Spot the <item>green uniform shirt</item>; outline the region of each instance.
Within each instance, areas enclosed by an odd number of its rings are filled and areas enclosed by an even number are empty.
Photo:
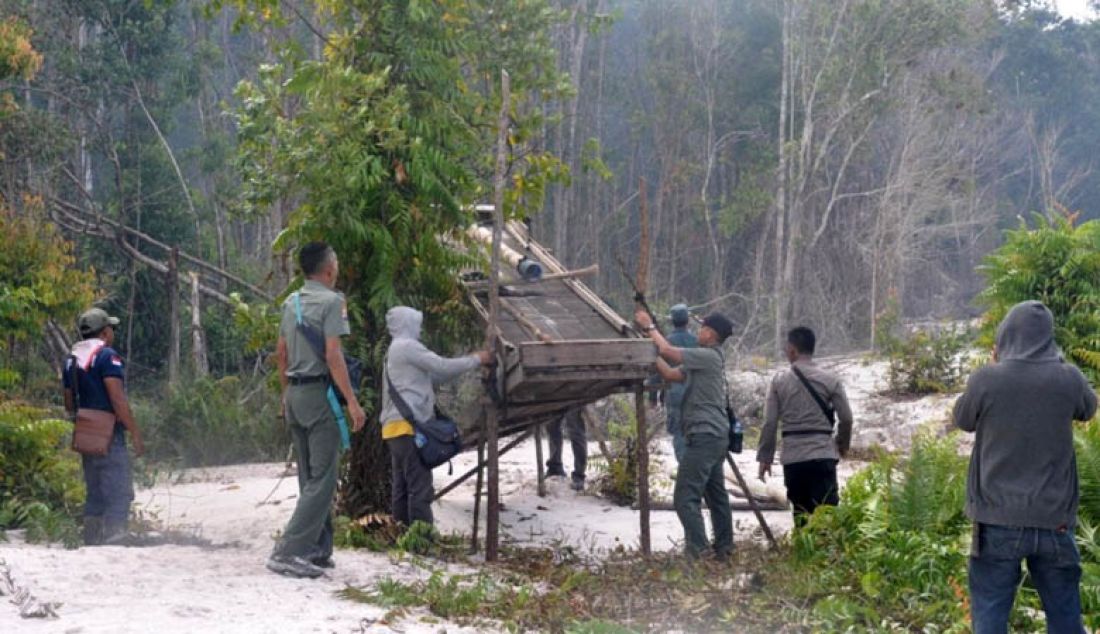
[[[729,423],[726,414],[726,386],[724,374],[724,359],[720,351],[712,346],[690,349],[681,349],[684,361],[680,367],[685,374],[687,387],[682,405],[682,424],[685,435],[699,434],[723,437],[728,435]]]
[[[350,334],[346,303],[343,295],[314,280],[307,280],[299,292],[303,321],[321,332],[326,339]],[[318,356],[308,341],[297,329],[296,310],[292,295],[284,302],[279,334],[287,341],[288,356],[287,377],[312,377],[330,374],[327,363],[323,356]]]

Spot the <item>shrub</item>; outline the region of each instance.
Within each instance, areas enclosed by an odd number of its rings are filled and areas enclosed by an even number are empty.
[[[813,630],[941,630],[964,631],[968,624],[966,570],[969,522],[963,514],[967,461],[958,455],[954,436],[938,439],[924,432],[915,439],[911,456],[906,461],[894,456],[884,456],[852,478],[846,486],[839,506],[818,509],[806,529],[794,533],[792,555],[784,570],[789,590],[811,600],[809,624]],[[1013,618],[1014,628],[1033,628],[1027,613],[1037,606],[1034,593],[1021,593]]]
[[[881,327],[876,338],[876,347],[888,360],[887,382],[889,391],[897,395],[918,395],[951,392],[959,387],[968,370],[966,351],[973,339],[970,329],[947,326],[937,330],[920,329],[904,335],[895,334],[899,327],[896,309],[888,309],[880,318]]]
[[[1100,221],[1094,220],[1075,225],[1075,215],[1051,220],[1035,215],[1035,229],[1031,229],[1022,220],[1019,229],[1007,231],[1005,243],[997,250],[987,257],[982,269],[989,285],[979,298],[988,307],[983,319],[983,338],[985,344],[992,344],[996,328],[1012,306],[1024,300],[1041,300],[1054,314],[1056,340],[1068,357],[1084,371],[1096,386],[1100,380]]]
[[[219,379],[205,378],[187,381],[174,388],[169,388],[166,398],[154,399],[147,395],[135,398],[133,405],[136,418],[144,433],[148,459],[173,462],[185,467],[210,466],[249,462],[283,460],[291,441],[285,423],[278,418],[278,397],[271,393],[262,378],[248,380],[232,376]]]
[[[74,518],[78,516],[85,495],[78,456],[66,447],[72,425],[67,421],[49,418],[44,410],[12,402],[1,402],[0,407],[0,528],[26,528],[28,541],[60,541],[72,546],[77,542]]]
[[[1075,435],[1075,444],[1079,474],[1080,493],[1079,522],[1077,536],[1082,558],[1083,576],[1081,586],[1082,603],[1086,617],[1086,625],[1094,630],[1100,628],[1100,416],[1081,428]]]

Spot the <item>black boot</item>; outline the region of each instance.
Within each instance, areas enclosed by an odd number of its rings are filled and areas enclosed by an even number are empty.
[[[103,525],[102,538],[102,545],[126,546],[131,545],[131,541],[128,531],[128,521],[124,520],[105,520]]]
[[[86,546],[97,546],[103,544],[104,520],[102,517],[90,516],[84,516],[83,521],[82,539]]]

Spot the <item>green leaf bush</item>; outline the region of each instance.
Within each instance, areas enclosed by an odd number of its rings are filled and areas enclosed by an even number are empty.
[[[985,344],[992,345],[996,328],[1011,307],[1022,300],[1037,300],[1042,302],[1054,313],[1057,342],[1069,359],[1079,366],[1095,386],[1100,383],[1100,221],[1094,220],[1075,225],[1075,216],[1059,217],[1052,220],[1035,214],[1033,229],[1022,220],[1018,229],[1006,231],[1004,244],[985,259],[982,270],[989,284],[979,299],[988,308],[983,318],[983,339]]]
[[[262,376],[251,380],[231,377],[191,379],[169,389],[167,395],[140,395],[134,398],[132,405],[136,418],[143,431],[149,460],[174,464],[183,467],[211,466],[252,462],[277,461],[285,459],[291,440],[284,421],[278,418],[279,399],[273,395]]]
[[[78,542],[75,519],[79,514],[85,496],[79,457],[67,447],[72,423],[49,417],[45,410],[14,402],[0,402],[0,529],[26,528],[28,541],[60,541],[73,547]]]
[[[916,436],[910,457],[884,456],[853,477],[845,487],[839,506],[819,508],[806,528],[792,535],[792,554],[781,574],[785,590],[809,599],[809,612],[792,615],[816,631],[969,631],[967,576],[970,522],[964,515],[967,458],[958,455],[956,435],[938,438],[928,431]],[[1017,600],[1012,630],[1034,628],[1026,609],[1038,606],[1034,593],[1022,593]]]

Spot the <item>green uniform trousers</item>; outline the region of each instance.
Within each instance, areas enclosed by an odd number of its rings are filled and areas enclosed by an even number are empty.
[[[732,518],[729,498],[724,479],[724,458],[729,445],[724,437],[700,434],[687,435],[683,456],[679,463],[674,490],[673,504],[684,530],[686,554],[691,557],[698,557],[707,550],[708,545],[700,502],[705,498],[710,514],[714,537],[714,551],[720,556],[728,555],[733,550]]]
[[[340,447],[340,432],[327,397],[327,383],[320,382],[296,386],[289,386],[286,399],[286,417],[293,439],[298,461],[299,497],[294,511],[275,550],[275,554],[280,556],[327,557],[332,555],[333,539],[331,512],[337,484]]]

